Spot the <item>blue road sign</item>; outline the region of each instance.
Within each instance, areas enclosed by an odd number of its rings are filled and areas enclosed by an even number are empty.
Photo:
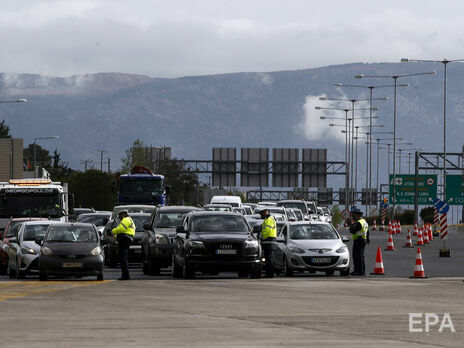
[[[439,198],[435,198],[433,201],[433,205],[436,207],[439,202],[441,202],[441,201]]]
[[[442,214],[446,214],[449,210],[449,206],[446,202],[442,202],[443,204],[442,203],[438,209],[437,207],[438,212]]]

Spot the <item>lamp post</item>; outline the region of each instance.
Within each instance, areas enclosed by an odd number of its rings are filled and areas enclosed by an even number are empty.
[[[417,73],[398,75],[366,75],[362,74],[354,76],[359,79],[366,78],[392,78],[394,81],[394,112],[393,116],[394,120],[393,121],[394,125],[393,129],[394,133],[393,150],[393,196],[392,203],[393,201],[392,212],[392,217],[395,218],[395,212],[396,202],[395,198],[396,190],[396,160],[395,156],[396,150],[396,143],[395,139],[396,131],[396,124],[397,102],[397,90],[398,84],[397,82],[398,78],[410,77],[415,76],[437,74],[434,70],[431,72],[427,72]]]
[[[447,201],[446,194],[446,166],[447,168],[446,159],[446,113],[447,91],[447,64],[455,62],[464,62],[464,59],[460,59],[450,60],[446,59],[440,60],[426,60],[416,59],[402,58],[400,62],[425,62],[442,63],[444,67],[444,75],[443,86],[444,90],[443,99],[443,154],[444,158],[443,165],[444,163],[443,170],[443,193],[444,201]]]
[[[321,97],[320,96],[319,100],[324,101],[332,101],[351,102],[352,106],[351,110],[352,112],[352,121],[353,119],[351,130],[351,152],[350,156],[351,158],[350,162],[354,164],[354,141],[355,119],[355,103],[365,101],[370,101],[369,109],[370,113],[370,124],[372,124],[372,119],[374,118],[372,115],[372,111],[375,110],[377,111],[380,108],[372,106],[372,101],[375,100],[384,100],[384,101],[389,99],[388,97],[376,98],[372,98],[372,94],[369,99],[365,99],[343,98]],[[351,169],[351,187],[353,187],[353,176],[354,167],[352,164]],[[358,110],[362,110],[367,108],[359,108]]]
[[[34,138],[34,162],[33,160],[34,166],[34,178],[36,178],[36,146],[37,140],[50,139],[59,139],[59,136],[48,136],[46,137],[38,137]]]

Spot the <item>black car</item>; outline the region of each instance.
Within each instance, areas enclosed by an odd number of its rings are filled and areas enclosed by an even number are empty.
[[[144,226],[145,233],[142,239],[142,257],[143,271],[145,274],[158,275],[160,272],[160,268],[166,268],[172,265],[172,242],[176,235],[176,227],[182,224],[184,215],[193,211],[204,211],[200,208],[191,206],[164,206],[156,209],[149,220],[151,221]]]
[[[142,240],[145,231],[143,226],[150,220],[150,213],[128,213],[134,222],[135,226],[135,235],[129,250],[129,262],[141,262],[142,258],[141,248]],[[112,227],[105,228],[105,235],[103,238],[105,241],[105,263],[113,268],[117,267],[119,260],[118,242],[111,232],[113,228],[117,227],[120,222],[119,217],[116,217],[116,220],[110,222]]]
[[[39,280],[46,280],[50,275],[63,276],[96,276],[98,280],[103,280],[104,272],[104,260],[103,249],[100,244],[100,238],[98,232],[93,224],[79,223],[58,223],[50,225],[47,230],[43,240],[36,240],[37,244],[41,245],[39,260]]]
[[[250,276],[254,278],[260,278],[262,269],[261,257],[262,253],[260,244],[256,238],[251,232],[250,226],[242,215],[234,212],[218,212],[206,211],[186,214],[182,225],[178,227],[173,250],[173,277],[193,278],[197,270],[209,274],[215,274],[222,271],[238,272],[240,276]]]

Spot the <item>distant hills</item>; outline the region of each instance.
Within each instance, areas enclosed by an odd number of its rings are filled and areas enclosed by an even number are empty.
[[[52,152],[56,148],[73,168],[83,168],[81,160],[99,161],[98,150],[107,150],[114,170],[118,169],[125,150],[138,137],[147,145],[164,145],[172,147],[173,156],[189,159],[211,159],[211,147],[267,147],[328,148],[329,160],[344,160],[344,135],[338,132],[344,128],[328,128],[328,121],[318,119],[322,114],[343,118],[344,112],[315,111],[314,106],[351,108],[351,103],[340,104],[317,100],[319,96],[342,98],[368,98],[368,89],[358,88],[335,89],[334,82],[362,85],[390,85],[394,79],[353,79],[356,74],[377,75],[403,74],[436,70],[438,75],[399,79],[399,83],[409,83],[411,87],[398,89],[398,104],[397,135],[428,151],[441,151],[443,144],[443,77],[441,64],[360,63],[301,70],[260,73],[242,73],[174,78],[170,79],[118,73],[104,73],[80,75],[65,78],[25,74],[0,74],[0,99],[27,98],[27,104],[0,104],[0,119],[5,119],[15,137],[24,137],[24,144],[32,143],[35,137],[59,135],[61,140],[46,140],[39,143]],[[461,151],[464,122],[464,100],[461,95],[464,88],[464,65],[456,63],[448,67],[448,151]],[[392,130],[393,100],[374,102],[380,109],[376,114],[381,118],[375,122],[384,124],[383,131]],[[364,181],[365,145],[359,142],[359,179]],[[374,97],[393,97],[393,88],[374,89]],[[380,176],[386,172],[386,155],[384,150]],[[402,171],[407,173],[408,165],[404,160]],[[358,103],[356,107],[367,107],[368,103]],[[331,120],[337,124],[344,124],[344,120]],[[392,135],[376,135],[380,138],[388,138]]]

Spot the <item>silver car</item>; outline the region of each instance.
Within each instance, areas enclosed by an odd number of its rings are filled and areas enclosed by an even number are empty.
[[[8,266],[8,273],[10,278],[16,277],[19,278],[24,278],[26,274],[34,271],[38,272],[38,263],[40,250],[40,246],[34,242],[39,238],[43,238],[48,227],[52,224],[59,223],[58,221],[49,221],[31,221],[23,222],[19,227],[18,233],[17,237],[10,238],[10,244],[8,250],[8,257],[9,261]]]
[[[334,271],[339,271],[341,275],[346,276],[349,274],[350,262],[350,256],[348,247],[343,243],[349,241],[349,237],[340,237],[336,229],[329,223],[317,221],[311,222],[294,222],[288,223],[281,229],[277,239],[277,248],[273,251],[274,263],[277,269],[282,273],[289,275],[293,275],[294,271],[324,272],[328,275],[333,275]]]

